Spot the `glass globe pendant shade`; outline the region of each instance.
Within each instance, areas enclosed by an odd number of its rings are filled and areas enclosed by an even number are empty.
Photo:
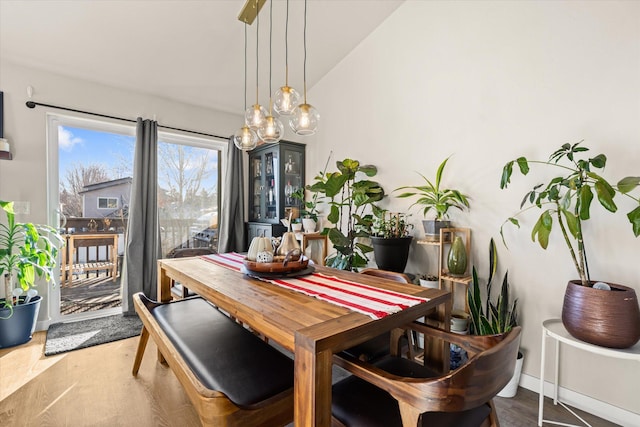
[[[320,118],[318,111],[310,104],[301,104],[296,107],[293,112],[293,116],[291,117],[289,122],[292,129],[297,135],[313,135],[317,130]]]
[[[258,141],[258,137],[256,133],[251,129],[245,125],[235,133],[233,138],[235,146],[239,149],[245,151],[249,151],[253,149],[257,146]]]
[[[255,131],[261,126],[267,116],[267,112],[265,108],[258,104],[254,104],[254,105],[245,110],[245,122],[248,127]]]
[[[257,133],[259,138],[266,143],[275,143],[281,140],[284,133],[284,127],[281,121],[277,118],[270,115],[265,118],[265,119],[262,125],[258,128]]]
[[[288,86],[283,86],[276,92],[274,102],[274,108],[277,113],[283,116],[289,116],[293,114],[293,111],[300,101],[300,96],[298,92],[293,88]]]

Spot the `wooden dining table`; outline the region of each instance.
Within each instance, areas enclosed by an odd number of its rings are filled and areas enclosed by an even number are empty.
[[[379,319],[374,319],[364,314],[288,289],[260,280],[211,262],[200,257],[164,259],[158,261],[158,299],[164,302],[171,300],[171,281],[177,281],[201,296],[266,338],[292,352],[294,356],[294,422],[296,426],[331,426],[331,412],[332,359],[334,354],[386,332],[410,323],[436,309],[444,327],[448,329],[451,306],[451,295],[446,291],[399,283],[371,276],[315,265],[316,272],[359,283],[414,296],[424,297],[425,301]]]

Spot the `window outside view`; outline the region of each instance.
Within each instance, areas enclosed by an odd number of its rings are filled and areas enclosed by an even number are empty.
[[[120,277],[131,194],[135,137],[133,127],[130,135],[89,128],[58,125],[59,196],[61,217],[60,231],[67,236],[67,245],[61,260],[61,314],[65,315],[121,306]],[[173,135],[159,134],[158,151],[158,203],[163,257],[170,256],[175,249],[183,247],[217,247],[217,236],[219,184],[219,150],[204,147],[203,140],[195,142]]]

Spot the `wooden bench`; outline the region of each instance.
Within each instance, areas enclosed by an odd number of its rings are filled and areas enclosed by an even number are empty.
[[[204,426],[272,426],[285,425],[293,420],[293,361],[226,316],[202,298],[191,298],[165,303],[159,303],[148,299],[140,292],[133,296],[136,311],[143,322],[143,326],[133,367],[133,375],[137,376],[149,336],[153,339],[162,355],[184,388],[195,408]]]

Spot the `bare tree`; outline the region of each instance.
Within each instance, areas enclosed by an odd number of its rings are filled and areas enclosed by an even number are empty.
[[[199,206],[203,195],[207,195],[215,189],[206,188],[204,183],[215,172],[217,164],[211,161],[211,150],[201,149],[175,144],[164,143],[159,145],[160,158],[159,179],[160,186],[165,190],[168,201],[178,210],[177,214],[183,218],[192,213],[193,209]]]
[[[86,165],[79,163],[75,163],[67,172],[65,178],[65,182],[61,184],[60,197],[60,201],[62,205],[62,211],[64,215],[72,217],[81,217],[83,212],[82,205],[82,198],[79,194],[85,186],[111,180],[111,177],[103,165],[95,163]]]

